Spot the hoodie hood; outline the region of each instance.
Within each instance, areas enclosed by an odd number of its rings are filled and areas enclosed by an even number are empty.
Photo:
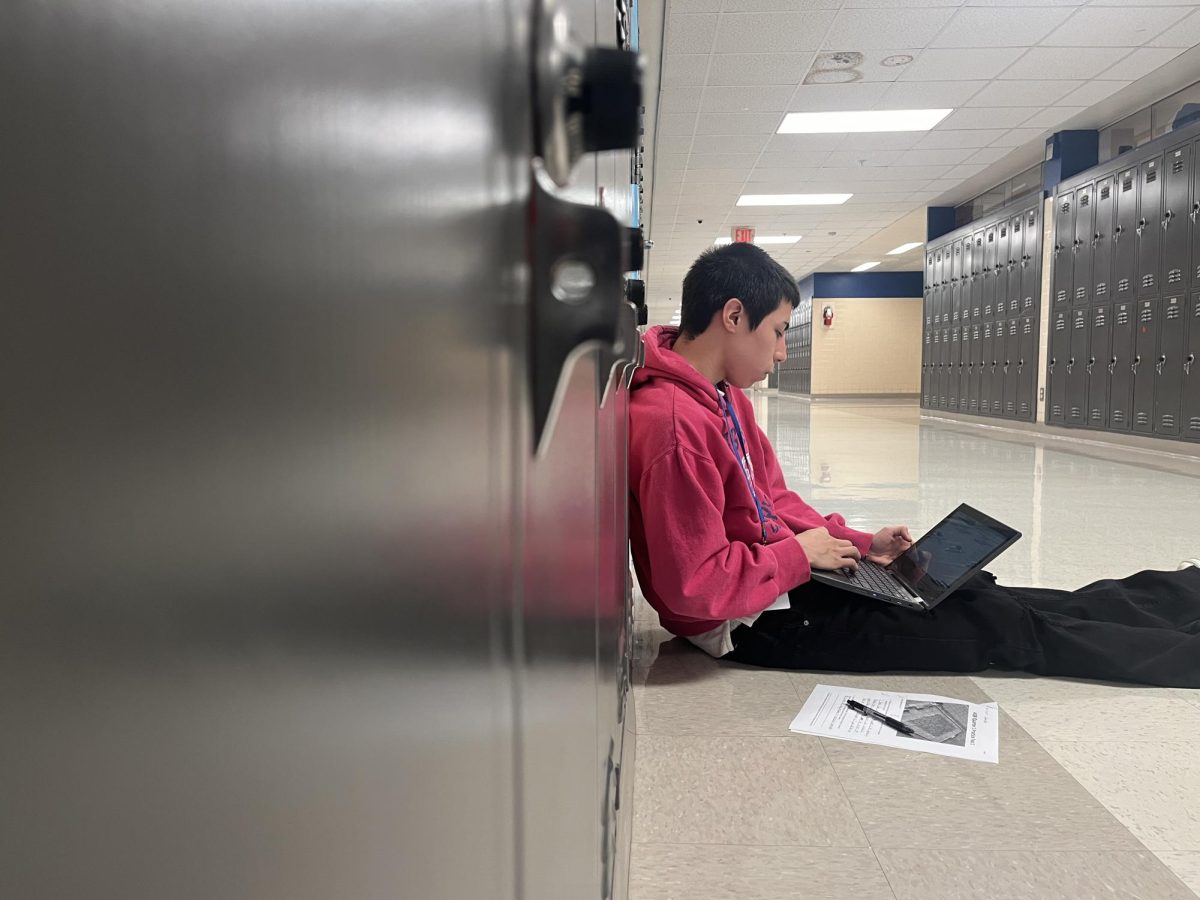
[[[642,339],[645,349],[645,364],[636,370],[633,378],[632,389],[636,390],[656,379],[669,381],[684,389],[706,408],[719,415],[721,407],[716,386],[710,382],[683,357],[672,350],[681,330],[674,326],[654,326],[643,334]]]

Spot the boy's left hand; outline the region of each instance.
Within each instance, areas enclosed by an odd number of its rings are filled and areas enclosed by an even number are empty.
[[[909,549],[913,542],[907,526],[902,525],[884,527],[874,535],[870,549],[868,559],[885,566],[890,563]]]

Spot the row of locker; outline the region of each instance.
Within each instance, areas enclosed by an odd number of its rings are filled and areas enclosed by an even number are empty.
[[[993,322],[989,321],[926,331],[921,384],[921,403],[924,408],[949,410],[972,414],[1028,420],[1033,418],[1037,367],[1038,339],[1037,319],[1030,315]]]
[[[1104,304],[1157,296],[1165,292],[1181,291],[1200,280],[1200,229],[1195,223],[1200,211],[1200,200],[1195,179],[1196,145],[1189,143],[1151,156],[1133,164],[1058,191],[1055,198],[1052,297],[1054,306]]]
[[[1200,440],[1200,374],[1195,363],[1200,352],[1200,292],[1189,297],[1182,294],[1075,309],[1054,309],[1050,325],[1047,420],[1051,424]]]

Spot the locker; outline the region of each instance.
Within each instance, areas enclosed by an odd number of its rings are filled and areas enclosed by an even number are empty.
[[[997,227],[993,225],[985,229],[984,244],[984,256],[982,298],[982,316],[986,321],[994,316],[994,308],[996,281],[996,249]]]
[[[950,397],[951,355],[952,348],[951,337],[952,329],[943,328],[941,337],[942,343],[942,366],[939,379],[939,400],[938,405],[940,409],[948,409]]]
[[[1128,431],[1132,423],[1132,389],[1135,367],[1134,355],[1135,351],[1134,337],[1136,310],[1134,302],[1114,303],[1110,328],[1111,336],[1109,371],[1109,401],[1108,430]]]
[[[970,327],[971,331],[970,345],[968,394],[969,398],[969,412],[977,415],[980,411],[980,396],[983,370],[982,365],[982,325],[974,322]]]
[[[930,407],[936,409],[939,405],[940,396],[941,352],[941,328],[935,328],[932,332],[932,361],[930,371]]]
[[[1155,362],[1158,340],[1157,298],[1145,298],[1137,301],[1135,307],[1136,320],[1134,341],[1133,376],[1132,431],[1149,433],[1153,431],[1155,372]]]
[[[1161,281],[1164,291],[1179,291],[1187,280],[1189,269],[1188,259],[1191,237],[1191,193],[1193,145],[1188,144],[1167,152],[1163,170],[1162,257]]]
[[[1163,297],[1157,317],[1159,323],[1158,352],[1155,363],[1154,408],[1154,433],[1164,436],[1176,437],[1180,435],[1181,390],[1183,383],[1183,368],[1185,340],[1185,314],[1186,304],[1184,295]]]
[[[1007,322],[1007,331],[1000,372],[1003,380],[1003,416],[1015,419],[1017,413],[1018,369],[1017,362],[1020,350],[1020,319],[1011,317]]]
[[[1137,199],[1138,169],[1130,168],[1119,173],[1113,188],[1116,193],[1115,222],[1112,239],[1112,269],[1110,285],[1110,292],[1114,299],[1119,301],[1130,300],[1135,296],[1135,271],[1137,263]]]
[[[1139,216],[1136,229],[1138,237],[1136,283],[1135,287],[1139,296],[1156,295],[1160,288],[1158,277],[1162,237],[1162,156],[1157,156],[1141,163],[1139,170]]]
[[[1067,420],[1067,399],[1066,395],[1067,367],[1070,350],[1070,336],[1068,310],[1064,308],[1053,310],[1050,323],[1051,331],[1049,344],[1048,377],[1048,395],[1047,420],[1049,424],[1065,425]]]
[[[958,327],[951,327],[950,332],[949,357],[947,367],[946,408],[952,410],[958,410],[958,381],[960,357],[960,336]]]
[[[971,296],[970,301],[972,322],[980,322],[982,317],[982,311],[984,284],[987,279],[987,274],[985,268],[986,257],[985,248],[985,233],[982,229],[974,233],[972,238],[973,248],[972,258],[974,275],[971,287]]]
[[[1192,294],[1185,326],[1185,343],[1182,363],[1181,408],[1181,432],[1183,437],[1193,440],[1200,440],[1200,294]]]
[[[1017,418],[1026,421],[1032,421],[1035,410],[1034,396],[1036,385],[1038,345],[1037,340],[1038,336],[1035,317],[1025,316],[1020,319],[1020,329],[1017,365]]]
[[[960,307],[961,313],[960,322],[964,324],[970,320],[971,292],[975,278],[974,267],[974,243],[971,235],[967,235],[963,240],[962,259],[962,271],[960,281]]]
[[[1090,311],[1089,353],[1087,367],[1087,427],[1103,429],[1108,425],[1109,387],[1111,376],[1111,307],[1101,304]]]
[[[1091,300],[1091,290],[1095,210],[1093,186],[1089,184],[1075,189],[1075,227],[1072,247],[1073,261],[1073,287],[1071,301],[1074,305],[1086,305]]]
[[[1073,427],[1081,427],[1086,424],[1087,410],[1087,392],[1088,380],[1087,376],[1089,317],[1087,309],[1075,309],[1071,311],[1070,345],[1067,363],[1066,394],[1067,403],[1066,416],[1066,423]]]
[[[926,256],[924,284],[925,295],[927,299],[930,297],[934,283],[935,277],[934,254],[933,249],[928,249]]]
[[[1024,216],[1021,288],[1021,310],[1023,314],[1030,314],[1039,305],[1041,289],[1041,225],[1038,211],[1036,207],[1026,210]]]
[[[1115,195],[1113,190],[1114,178],[1110,176],[1097,180],[1095,190],[1092,239],[1092,267],[1091,292],[1092,302],[1099,304],[1111,302],[1110,283],[1113,245],[1112,238],[1113,219],[1115,204]]]
[[[1010,317],[1018,314],[1021,308],[1022,288],[1022,274],[1021,259],[1023,251],[1024,214],[1011,217],[1009,224],[1010,233],[1009,237],[1007,266],[1008,276],[1006,292],[1007,302],[1007,313]]]
[[[959,321],[961,310],[961,288],[962,240],[956,240],[953,245],[953,254],[950,289],[949,310],[951,323],[956,327]]]
[[[1004,220],[996,225],[996,250],[994,300],[995,305],[994,314],[997,320],[1003,318],[1008,306],[1008,292],[1009,270],[1010,224],[1008,220]]]
[[[932,343],[932,331],[926,327],[923,338],[924,346],[921,373],[921,403],[924,408],[929,408],[931,404],[930,399],[930,374]]]
[[[970,381],[973,374],[972,356],[973,348],[971,341],[971,326],[963,325],[960,330],[960,364],[958,382],[958,408],[960,412],[970,412]]]
[[[1057,195],[1055,203],[1055,211],[1052,283],[1051,290],[1052,303],[1055,307],[1070,303],[1073,289],[1073,271],[1075,231],[1075,211],[1074,192],[1067,191]]]
[[[995,322],[986,319],[982,325],[981,354],[981,379],[979,412],[983,415],[993,415],[993,403],[998,401],[995,382],[995,341],[997,326]]]
[[[934,287],[938,288],[945,282],[944,273],[944,248],[940,247],[935,250],[934,273]]]

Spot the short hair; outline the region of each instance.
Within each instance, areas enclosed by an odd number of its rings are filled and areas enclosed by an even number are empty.
[[[695,337],[707,329],[713,317],[731,298],[739,298],[746,310],[752,331],[786,299],[794,309],[799,303],[798,285],[787,269],[754,244],[738,242],[708,249],[698,257],[689,270],[683,282],[680,316],[680,328],[683,335]]]

